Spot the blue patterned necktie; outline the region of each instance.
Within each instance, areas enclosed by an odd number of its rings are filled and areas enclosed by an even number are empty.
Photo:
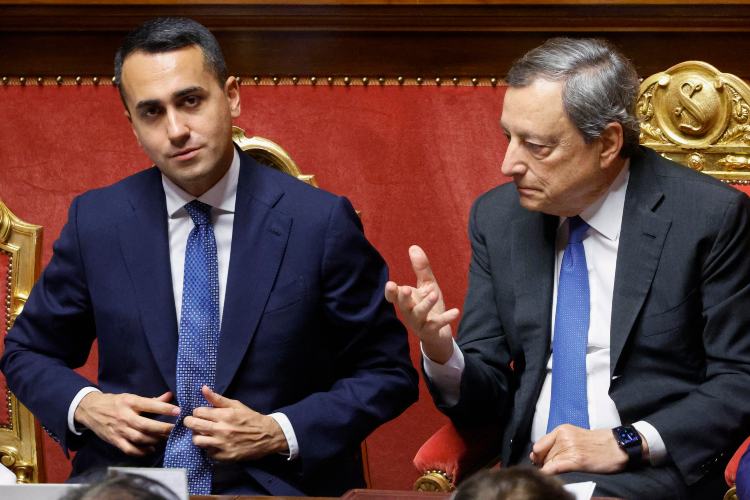
[[[207,495],[211,493],[212,477],[212,465],[204,450],[192,445],[192,432],[183,425],[184,417],[191,415],[195,408],[209,405],[201,393],[202,385],[214,387],[220,326],[218,268],[216,242],[210,218],[211,207],[195,199],[184,206],[195,225],[188,237],[185,255],[183,290],[176,372],[177,398],[181,411],[178,421],[169,436],[165,452],[164,467],[187,468],[190,495]]]
[[[559,276],[553,344],[552,387],[549,418],[547,428],[548,433],[561,424],[567,423],[584,428],[589,428],[587,396],[586,361],[590,308],[590,295],[586,259],[582,241],[589,226],[578,215],[569,219],[569,238],[564,253]]]

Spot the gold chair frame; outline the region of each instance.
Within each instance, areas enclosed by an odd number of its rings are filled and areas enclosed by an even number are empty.
[[[732,184],[750,185],[750,85],[734,75],[721,72],[711,65],[700,61],[685,61],[648,78],[641,84],[636,112],[641,122],[640,142],[672,160]]]
[[[255,136],[248,138],[242,128],[233,125],[232,132],[232,139],[242,150],[261,163],[293,176],[314,187],[318,187],[315,176],[310,174],[303,174],[295,163],[283,148],[277,144],[267,139]]]
[[[0,252],[8,256],[9,260],[6,295],[3,300],[6,311],[7,323],[4,332],[9,331],[15,319],[20,313],[39,274],[41,255],[42,227],[24,222],[15,216],[0,199]],[[16,474],[18,484],[44,481],[43,453],[41,451],[41,432],[31,412],[19,402],[6,386],[5,391],[5,404],[8,410],[9,422],[0,425],[0,463]]]

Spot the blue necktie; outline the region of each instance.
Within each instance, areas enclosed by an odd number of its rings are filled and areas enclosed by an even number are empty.
[[[576,216],[569,219],[569,238],[564,253],[559,276],[553,344],[552,389],[547,432],[551,432],[556,426],[567,423],[584,428],[589,428],[587,397],[586,357],[590,310],[590,295],[586,259],[582,241],[589,226],[580,217]]]
[[[185,257],[183,290],[176,372],[177,400],[181,410],[179,418],[168,439],[165,452],[164,467],[187,468],[190,495],[207,495],[211,493],[212,477],[212,464],[205,451],[192,444],[192,432],[183,425],[184,417],[191,415],[195,408],[209,405],[201,393],[202,384],[214,388],[220,325],[218,268],[216,242],[210,218],[211,207],[195,199],[184,206],[195,225],[188,236]]]

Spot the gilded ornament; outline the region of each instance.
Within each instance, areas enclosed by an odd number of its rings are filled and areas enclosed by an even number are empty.
[[[369,84],[369,79],[366,77],[362,77],[361,80],[363,85],[366,86]]]
[[[313,77],[310,77],[310,81],[312,85],[316,85],[317,83],[317,78],[315,76],[311,76]]]
[[[686,161],[687,159],[687,166],[694,170],[698,171],[702,171],[704,167],[705,161],[704,157],[700,153],[694,152],[687,156]]]
[[[750,170],[750,157],[746,156],[740,156],[728,155],[724,157],[717,161],[717,165],[727,170],[733,171],[742,170]]]

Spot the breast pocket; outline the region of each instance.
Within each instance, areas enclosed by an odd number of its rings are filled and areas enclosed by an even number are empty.
[[[644,316],[641,323],[641,329],[643,336],[648,336],[661,335],[680,330],[691,324],[692,322],[699,321],[702,313],[697,290],[693,290],[681,303],[663,312]]]
[[[304,279],[301,275],[294,279],[285,283],[280,284],[274,287],[269,297],[264,313],[266,314],[288,308],[303,300],[307,292]]]

